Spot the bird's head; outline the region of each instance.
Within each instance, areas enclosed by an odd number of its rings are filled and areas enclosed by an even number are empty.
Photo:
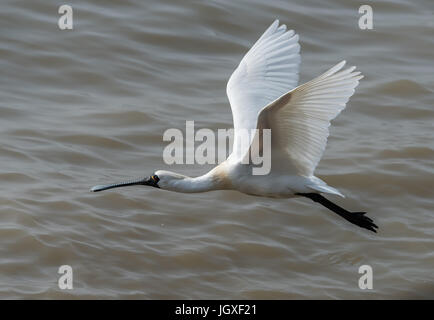
[[[122,182],[105,185],[98,185],[93,187],[90,191],[97,192],[114,188],[129,186],[137,185],[141,185],[170,190],[176,186],[176,181],[183,180],[186,176],[175,173],[168,171],[162,170],[158,170],[153,174],[148,177],[141,179]]]

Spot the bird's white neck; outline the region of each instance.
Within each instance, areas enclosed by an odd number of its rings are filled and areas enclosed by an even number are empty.
[[[188,193],[194,193],[205,192],[217,189],[217,185],[210,175],[203,175],[202,176],[191,178],[193,177],[187,177],[178,181],[174,182],[174,186],[178,189],[173,191]]]
[[[164,189],[177,192],[188,193],[196,193],[205,192],[213,190],[220,190],[228,188],[226,176],[223,171],[221,167],[218,166],[213,169],[207,173],[201,176],[195,177],[181,176],[178,178],[167,182],[167,185],[161,186]]]

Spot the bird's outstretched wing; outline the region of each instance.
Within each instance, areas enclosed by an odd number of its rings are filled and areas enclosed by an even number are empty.
[[[297,86],[299,77],[300,53],[299,55],[300,47],[298,43],[298,37],[293,30],[287,30],[285,25],[279,26],[279,21],[276,19],[243,58],[238,66],[231,76],[227,84],[227,93],[231,106],[233,118],[235,134],[233,153],[243,156],[247,151],[250,144],[240,144],[238,133],[240,129],[256,129],[258,112],[265,106],[279,97]]]
[[[348,100],[352,96],[359,81],[363,76],[358,72],[354,72],[355,66],[341,71],[346,61],[342,61],[325,73],[285,94],[261,110],[258,119],[258,128],[271,128],[272,158],[284,155],[288,164],[297,174],[309,177],[313,175],[315,169],[324,152],[329,134],[330,121],[336,117],[345,107]]]

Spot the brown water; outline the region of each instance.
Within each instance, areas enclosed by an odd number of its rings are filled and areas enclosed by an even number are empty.
[[[212,298],[270,299],[331,298],[379,299],[388,298],[434,298],[434,181],[433,177],[434,7],[432,1],[374,1],[374,30],[359,30],[358,23],[360,1],[327,0],[267,1],[128,1],[70,2],[74,10],[74,30],[59,31],[57,10],[63,1],[5,1],[0,12],[0,182],[0,298]],[[316,174],[348,197],[331,199],[352,211],[367,211],[380,227],[378,235],[358,228],[308,200],[281,200],[253,197],[225,190],[193,195],[176,194],[146,187],[126,188],[99,193],[88,192],[92,185],[148,175],[160,168],[192,175],[204,174],[210,166],[164,165],[162,133],[172,127],[184,129],[186,120],[194,120],[197,127],[229,128],[233,124],[225,90],[226,82],[243,55],[276,17],[299,33],[302,50],[301,82],[308,81],[343,59],[366,75],[345,111],[333,122],[328,146]],[[74,290],[60,290],[57,285],[59,265],[71,265],[74,273]],[[365,263],[373,267],[374,290],[360,290],[358,268]]]

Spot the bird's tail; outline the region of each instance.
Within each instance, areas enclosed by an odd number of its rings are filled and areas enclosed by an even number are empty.
[[[311,178],[312,184],[307,185],[310,189],[320,192],[325,193],[338,195],[345,198],[345,196],[338,190],[337,189],[327,185],[325,182],[318,178],[314,176]]]

